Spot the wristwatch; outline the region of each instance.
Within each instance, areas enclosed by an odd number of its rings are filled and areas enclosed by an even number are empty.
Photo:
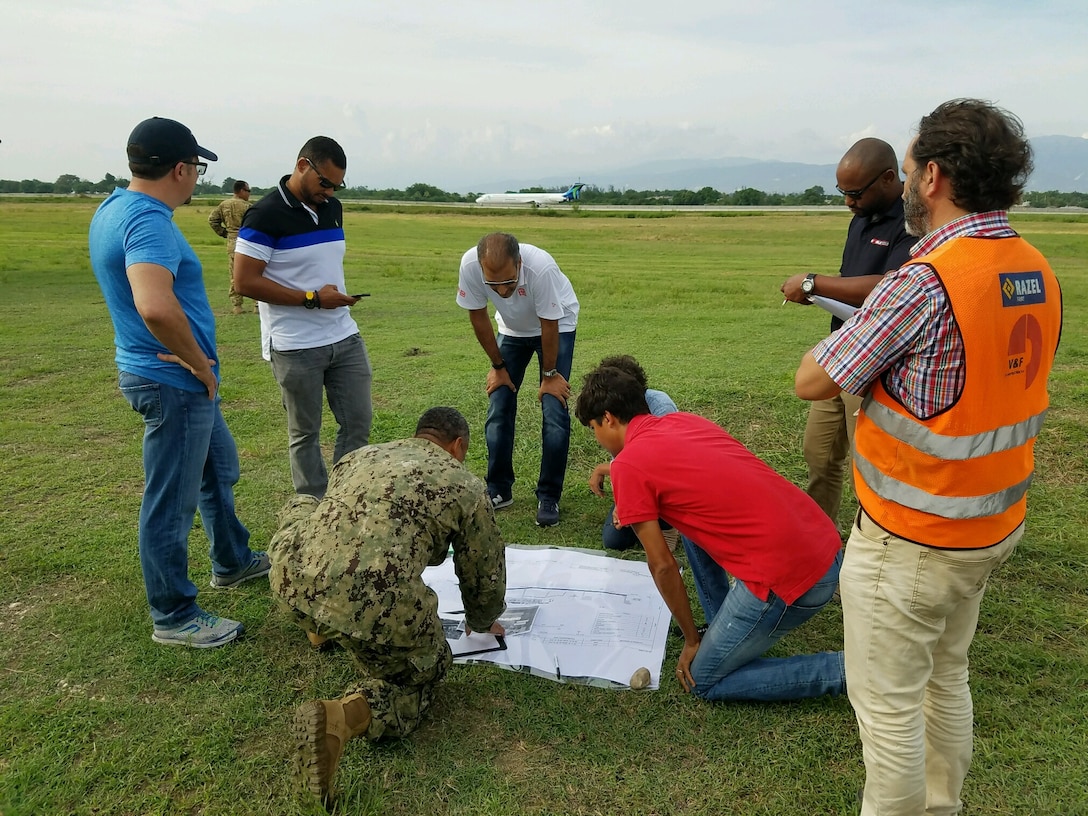
[[[558,372],[557,368],[553,368],[543,372],[543,377],[547,378],[551,378],[557,376]]]
[[[318,293],[312,290],[307,290],[305,294],[304,306],[308,309],[320,308],[320,303]]]
[[[506,367],[505,360],[501,360],[496,363],[492,363],[492,368],[495,370],[501,370]]]
[[[808,273],[800,285],[801,290],[806,296],[811,298],[814,293],[814,289],[815,285],[814,280],[816,276],[814,273]]]

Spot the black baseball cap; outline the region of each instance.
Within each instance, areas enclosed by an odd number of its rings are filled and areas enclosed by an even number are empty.
[[[171,165],[184,160],[190,159],[195,155],[211,161],[217,161],[217,155],[206,148],[199,146],[189,128],[174,120],[158,117],[153,117],[138,124],[130,134],[127,151],[130,161],[155,165]],[[133,148],[137,148],[134,154]]]

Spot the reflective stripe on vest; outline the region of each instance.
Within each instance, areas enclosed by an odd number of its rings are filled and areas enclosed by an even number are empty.
[[[953,436],[938,434],[921,425],[916,421],[896,412],[877,402],[869,394],[863,402],[863,410],[878,428],[925,454],[951,461],[966,460],[1016,448],[1028,443],[1038,435],[1046,416],[1045,410],[1019,423],[1003,426],[993,430],[966,436]],[[893,494],[888,496],[894,500],[899,501]]]
[[[879,495],[906,507],[950,519],[963,519],[980,518],[998,515],[1013,506],[1024,497],[1033,479],[1033,474],[1017,484],[988,495],[964,497],[937,496],[883,474],[868,461],[855,452],[855,466],[866,483]]]

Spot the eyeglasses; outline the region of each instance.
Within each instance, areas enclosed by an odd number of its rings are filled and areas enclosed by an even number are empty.
[[[319,184],[322,188],[338,191],[342,190],[346,188],[346,184],[336,184],[331,181],[320,173],[313,161],[306,157],[303,157],[313,170],[317,176]]]
[[[184,161],[184,160],[180,163],[191,165],[196,167],[196,172],[198,176],[203,176],[208,168],[208,164],[206,162],[196,161]]]
[[[522,261],[519,256],[516,261],[516,273],[513,279],[501,281],[492,281],[487,279],[485,274],[483,278],[485,285],[494,289],[505,287],[516,286],[519,281]],[[493,271],[499,271],[497,269]]]
[[[844,190],[836,184],[836,190],[845,197],[855,200],[860,199],[865,193],[871,187],[884,176],[888,169],[883,170],[867,184],[861,188],[856,190]]]

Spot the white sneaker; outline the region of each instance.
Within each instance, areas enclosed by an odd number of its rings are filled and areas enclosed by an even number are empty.
[[[662,533],[670,552],[676,552],[678,546],[680,541],[680,536],[679,531],[675,528],[671,528],[668,530],[663,530]]]
[[[250,564],[233,574],[225,576],[218,576],[213,573],[210,582],[212,588],[233,588],[246,581],[266,576],[270,571],[270,559],[265,551],[254,552]]]
[[[221,646],[234,640],[244,631],[244,625],[240,622],[224,618],[201,611],[191,620],[178,626],[170,628],[154,628],[152,638],[155,642],[168,645],[179,645],[194,648],[212,648]]]

